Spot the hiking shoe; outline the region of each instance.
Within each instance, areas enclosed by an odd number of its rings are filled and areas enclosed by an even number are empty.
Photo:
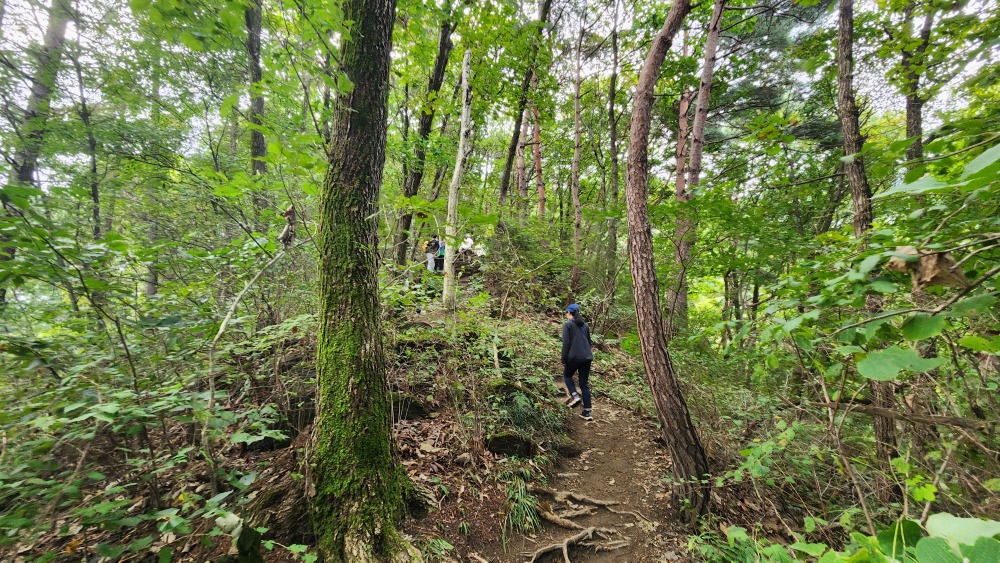
[[[583,419],[587,421],[593,421],[594,419],[591,413],[591,410],[587,409],[583,410],[582,410],[579,416]]]
[[[566,402],[567,406],[570,407],[574,407],[580,403],[581,399],[579,395],[577,394],[573,394]]]

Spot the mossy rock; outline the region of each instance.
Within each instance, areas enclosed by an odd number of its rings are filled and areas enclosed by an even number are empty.
[[[517,433],[508,431],[500,432],[488,437],[485,441],[485,447],[489,451],[499,455],[511,456],[530,457],[536,455],[539,449],[538,445],[529,439]]]
[[[559,457],[570,458],[574,458],[578,457],[583,453],[583,449],[576,440],[574,440],[568,437],[565,437],[552,444]]]

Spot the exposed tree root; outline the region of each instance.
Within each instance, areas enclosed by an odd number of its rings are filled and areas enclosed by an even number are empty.
[[[564,528],[580,530],[584,529],[584,527],[566,518],[559,516],[540,506],[537,509],[539,516],[544,520]]]
[[[596,551],[613,551],[627,547],[631,544],[625,540],[619,540],[602,542],[593,540],[595,535],[607,541],[609,535],[617,533],[615,530],[591,527],[583,529],[578,533],[559,542],[541,548],[530,554],[530,563],[534,563],[541,556],[558,551],[562,553],[564,563],[572,563],[569,554],[569,548],[574,545],[582,547],[592,548]]]
[[[544,487],[534,486],[530,487],[531,492],[547,494],[552,497],[557,502],[563,503],[570,499],[580,503],[588,503],[597,506],[607,507],[622,504],[618,501],[611,501],[591,498],[581,494],[570,491],[558,491]]]
[[[560,517],[569,519],[594,515],[597,511],[597,507],[580,507],[582,508],[566,510],[556,513]]]
[[[570,546],[592,538],[597,529],[592,527],[587,528],[580,532],[563,540],[562,542],[543,547],[535,551],[531,556],[530,563],[534,563],[540,556],[556,551],[561,551],[563,556],[564,563],[571,563],[568,550]]]

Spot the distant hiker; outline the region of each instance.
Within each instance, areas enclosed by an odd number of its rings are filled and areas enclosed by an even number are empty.
[[[430,272],[435,270],[435,260],[440,244],[438,240],[438,236],[434,234],[429,241],[425,242],[424,248],[427,268]]]
[[[441,240],[438,247],[437,252],[434,258],[434,264],[437,271],[444,271],[444,262],[446,247],[445,241]]]
[[[573,379],[574,373],[579,372],[579,382],[583,405],[580,417],[586,420],[593,420],[591,412],[591,393],[589,385],[589,377],[593,358],[591,337],[589,328],[580,315],[580,306],[574,303],[567,307],[565,313],[566,321],[563,326],[561,362],[564,366],[564,381],[570,396],[566,402],[569,407],[574,407],[581,402],[581,396],[577,393]]]

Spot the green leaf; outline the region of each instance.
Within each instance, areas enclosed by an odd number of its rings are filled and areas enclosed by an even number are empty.
[[[984,487],[988,490],[992,492],[1000,492],[1000,478],[993,478],[988,480],[984,483]]]
[[[857,371],[864,377],[875,380],[886,381],[897,378],[901,371],[924,372],[940,366],[947,361],[943,358],[921,358],[916,350],[897,346],[871,353],[857,364]]]
[[[877,199],[897,195],[913,195],[944,192],[950,191],[953,187],[936,179],[932,176],[926,175],[912,182],[899,184],[894,185],[884,192],[874,196],[873,199]]]
[[[127,549],[123,546],[117,546],[110,544],[102,543],[97,545],[97,551],[99,555],[112,559],[118,559]]]
[[[959,301],[952,306],[951,312],[963,316],[969,315],[970,313],[979,314],[986,312],[996,301],[996,297],[989,294],[984,294],[964,299]]]
[[[873,270],[879,263],[883,257],[881,254],[877,254],[866,257],[859,265],[858,269],[861,274],[867,274]]]
[[[946,513],[938,513],[930,516],[927,521],[926,528],[930,535],[948,539],[960,544],[974,545],[980,537],[991,537],[1000,533],[1000,522],[989,520],[983,520],[975,518],[962,518]]]
[[[194,51],[204,51],[204,44],[190,32],[184,31],[179,35],[179,40],[190,49]]]
[[[901,520],[893,523],[889,528],[878,533],[877,538],[882,550],[885,554],[898,559],[902,558],[905,548],[909,547],[913,547],[919,542],[922,537],[922,531],[919,524],[911,520]]]
[[[994,563],[1000,560],[1000,543],[997,539],[984,537],[978,539],[972,548],[967,553],[969,563]]]
[[[963,558],[954,550],[949,542],[943,538],[937,537],[927,537],[919,541],[916,546],[916,558],[921,563],[963,563]]]
[[[930,315],[921,313],[913,316],[906,320],[901,328],[904,338],[912,341],[928,339],[938,335],[942,332],[945,324],[945,317],[938,315]]]
[[[134,541],[128,546],[127,551],[135,553],[144,550],[150,546],[151,546],[154,540],[154,536],[146,536]]]
[[[818,557],[824,553],[827,549],[826,544],[820,543],[811,543],[797,542],[789,545],[788,547],[794,550],[803,552],[815,557]]]
[[[303,553],[308,550],[308,546],[300,544],[294,544],[287,546],[287,549],[293,553]]]
[[[958,344],[973,351],[984,352],[1000,352],[1000,337],[993,338],[992,340],[988,340],[980,336],[972,335],[968,335],[956,341]]]
[[[974,159],[966,165],[960,179],[965,179],[979,172],[1000,160],[1000,144],[998,144],[980,154]]]

